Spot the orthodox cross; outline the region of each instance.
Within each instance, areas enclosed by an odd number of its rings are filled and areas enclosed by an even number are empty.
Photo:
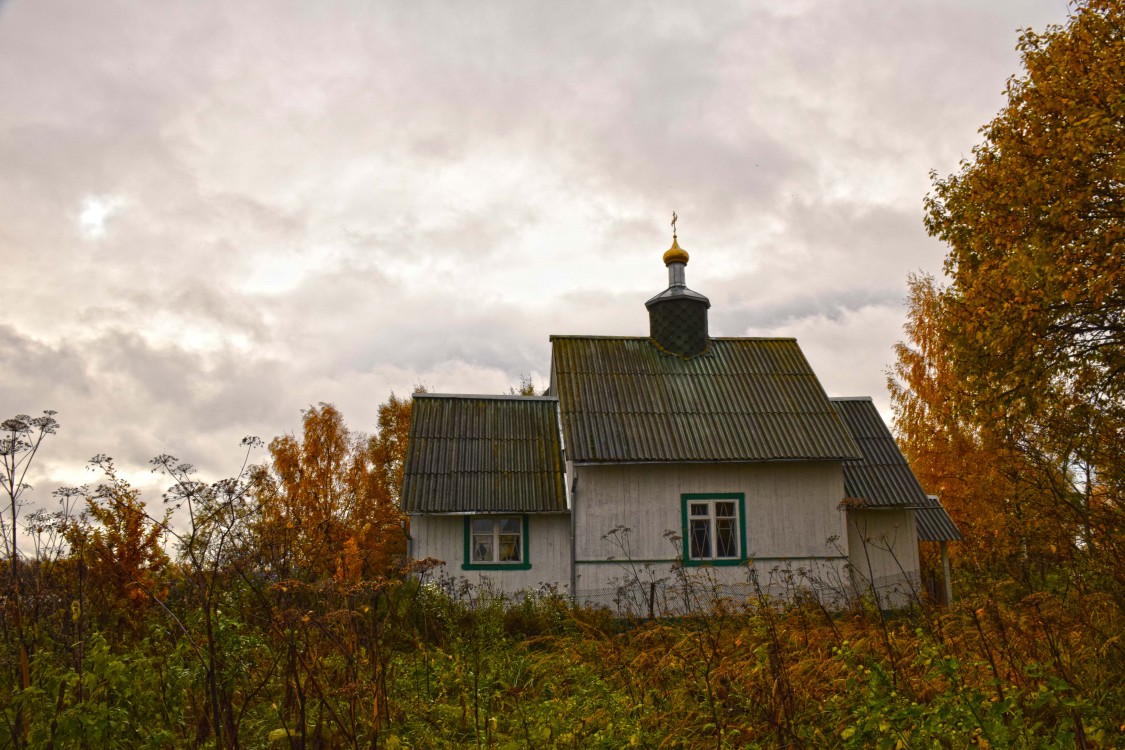
[[[673,211],[672,216],[671,224],[673,231],[673,235],[674,241],[676,238],[676,231],[677,233],[676,225],[678,218],[676,212]]]

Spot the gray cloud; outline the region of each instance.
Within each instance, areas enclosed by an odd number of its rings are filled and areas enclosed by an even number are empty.
[[[664,287],[669,212],[679,211],[682,243],[692,254],[688,283],[711,298],[713,331],[727,335],[798,335],[830,392],[882,396],[884,373],[902,322],[906,275],[915,269],[938,271],[944,249],[921,229],[921,205],[931,169],[950,172],[978,139],[976,130],[999,109],[1004,80],[1018,68],[1015,28],[1065,19],[1064,3],[732,3],[696,8],[668,2],[498,4],[319,2],[162,3],[37,1],[0,4],[0,272],[6,291],[0,406],[8,414],[58,408],[63,428],[45,454],[42,477],[74,483],[90,454],[110,452],[147,487],[158,488],[144,461],[154,453],[173,452],[215,478],[238,469],[238,438],[297,430],[302,408],[322,400],[337,402],[356,429],[371,428],[377,403],[420,382],[445,391],[502,391],[527,372],[545,381],[551,333],[645,334],[644,300]]]

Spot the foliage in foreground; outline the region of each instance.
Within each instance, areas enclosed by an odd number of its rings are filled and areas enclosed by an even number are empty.
[[[553,592],[512,600],[470,588],[409,579],[364,586],[273,587],[265,607],[246,586],[225,587],[216,621],[219,683],[233,710],[218,744],[210,725],[207,665],[192,645],[202,640],[202,617],[191,617],[179,633],[156,605],[144,613],[143,636],[122,637],[95,625],[79,635],[73,611],[53,624],[70,637],[41,638],[33,661],[31,687],[0,687],[0,714],[8,732],[0,747],[442,748],[799,747],[1115,747],[1125,742],[1120,710],[1125,703],[1125,657],[1120,613],[1106,596],[996,590],[944,612],[918,608],[884,620],[868,610],[832,614],[812,601],[784,609],[756,601],[677,621],[620,622],[601,611],[575,609]],[[22,737],[10,735],[17,712],[24,716]]]
[[[312,748],[926,747],[1115,747],[1124,744],[1125,624],[1117,598],[1100,586],[1100,558],[1076,556],[1040,575],[994,579],[951,611],[922,606],[890,617],[875,610],[832,611],[810,595],[788,606],[762,596],[677,620],[620,621],[603,610],[578,609],[553,590],[510,600],[436,575],[431,560],[393,568],[382,552],[381,568],[359,576],[348,562],[346,537],[307,543],[365,498],[366,481],[336,482],[312,469],[326,456],[354,481],[364,444],[322,437],[345,435],[331,409],[310,412],[305,436],[285,447],[310,485],[263,484],[265,467],[208,486],[192,480],[190,469],[165,456],[153,462],[174,481],[167,500],[189,510],[189,526],[175,533],[177,557],[172,561],[157,544],[160,530],[172,535],[163,517],[152,517],[105,457],[97,458],[106,480],[96,488],[63,491],[64,507],[83,497],[93,513],[85,520],[64,514],[33,519],[37,556],[0,567],[6,586],[0,606],[0,670],[13,678],[0,682],[0,748]],[[319,529],[281,523],[276,503],[315,502],[328,511]],[[56,426],[50,415],[38,425],[24,419],[8,453],[29,459],[40,431]]]

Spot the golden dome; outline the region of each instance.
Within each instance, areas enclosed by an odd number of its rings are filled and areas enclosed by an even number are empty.
[[[663,261],[666,266],[672,263],[682,263],[686,265],[689,259],[688,253],[679,246],[676,238],[674,234],[672,246],[663,254]]]

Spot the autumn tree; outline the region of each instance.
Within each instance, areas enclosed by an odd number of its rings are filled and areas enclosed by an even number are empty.
[[[405,539],[398,504],[409,421],[410,402],[392,395],[379,409],[379,430],[372,438],[351,434],[335,406],[323,403],[304,412],[302,437],[287,435],[274,439],[269,446],[272,464],[260,467],[255,477],[255,492],[262,506],[259,533],[272,568],[280,576],[311,580],[333,577],[348,579],[366,578],[389,574],[397,558],[405,553]]]
[[[1089,0],[1076,4],[1067,25],[1023,33],[1019,42],[1025,73],[1008,81],[1006,107],[982,131],[984,139],[956,174],[936,179],[926,202],[927,231],[949,245],[945,266],[950,285],[934,292],[932,310],[912,310],[912,320],[940,328],[936,347],[923,353],[932,368],[948,367],[948,378],[927,403],[956,399],[956,420],[976,438],[1001,448],[1011,460],[1000,461],[1013,484],[1009,495],[1051,499],[1033,510],[1050,518],[1069,547],[1112,546],[1120,536],[1125,467],[1120,448],[1125,435],[1125,269],[1125,98],[1120,93],[1125,74],[1125,7],[1120,0]],[[909,402],[896,400],[900,427]],[[912,365],[900,350],[899,375]]]
[[[81,599],[95,603],[102,623],[109,628],[125,623],[139,623],[144,610],[164,594],[160,577],[171,563],[162,543],[169,515],[152,518],[139,492],[118,474],[112,459],[100,454],[90,463],[103,472],[104,479],[91,492],[83,489],[87,506],[85,514],[65,529],[73,560],[84,566],[83,580],[89,582],[90,592]]]
[[[1043,34],[1025,31],[1020,42],[1026,74],[1007,83],[1008,106],[982,131],[985,138],[957,173],[937,182],[927,201],[927,229],[950,246],[945,268],[952,281],[947,300],[953,349],[959,368],[983,404],[1019,418],[1030,417],[1054,428],[1051,411],[1081,409],[1082,431],[1089,435],[1075,451],[1098,466],[1106,481],[1120,482],[1121,463],[1105,450],[1121,437],[1125,414],[1125,208],[1125,98],[1120,93],[1125,74],[1125,6],[1120,1],[1094,0],[1078,5],[1067,27],[1052,26]],[[1058,426],[1067,430],[1079,426],[1074,420],[1063,420]]]
[[[411,402],[393,395],[378,409],[378,431],[371,437],[350,432],[337,408],[324,402],[304,412],[301,436],[285,435],[270,443],[271,463],[255,470],[252,487],[259,508],[251,539],[271,583],[267,604],[271,626],[271,651],[278,655],[282,692],[279,709],[297,746],[319,746],[326,725],[355,739],[357,712],[387,716],[387,677],[391,652],[384,648],[382,636],[389,611],[385,593],[400,583],[395,575],[406,552],[406,537],[398,505],[408,433]]]
[[[896,434],[917,477],[926,491],[939,496],[965,536],[963,560],[986,567],[1058,546],[1057,526],[1035,512],[1035,495],[1015,480],[1022,468],[1021,456],[999,439],[995,431],[978,425],[971,403],[972,399],[947,356],[949,332],[943,301],[943,290],[931,275],[910,277],[908,302],[907,341],[896,345],[896,362],[888,378]]]
[[[412,403],[411,398],[399,398],[392,391],[387,401],[379,406],[377,414],[377,431],[367,442],[367,459],[371,469],[368,495],[370,502],[369,519],[366,526],[361,528],[361,542],[372,548],[381,545],[384,558],[405,555],[406,549],[403,524],[405,520],[399,509],[408,440]],[[425,393],[425,386],[415,386],[414,393]]]
[[[527,397],[541,395],[538,393],[531,374],[525,374],[521,373],[518,386],[509,386],[509,395],[515,395]]]

